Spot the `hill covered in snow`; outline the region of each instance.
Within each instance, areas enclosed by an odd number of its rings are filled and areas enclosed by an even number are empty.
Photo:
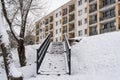
[[[20,68],[18,64],[16,64],[16,67],[18,67],[18,70],[22,72],[24,75],[24,79],[27,80],[120,80],[120,44],[120,32],[110,32],[112,33],[107,33],[105,34],[88,37],[83,37],[82,40],[78,43],[72,46],[72,75],[59,75],[61,76],[53,75],[37,75],[36,72],[36,62],[35,64],[36,56],[36,49],[39,47],[37,46],[26,46],[27,65],[27,66]],[[3,67],[0,66],[0,80],[4,80],[5,74],[4,69],[3,71]],[[18,63],[18,59],[15,58],[17,58],[15,53],[17,52],[15,51],[13,51],[13,57],[15,61],[15,63]],[[2,62],[2,58],[0,56],[0,63]],[[0,65],[4,65],[2,64],[4,63],[0,64]],[[4,74],[2,74],[3,72]]]

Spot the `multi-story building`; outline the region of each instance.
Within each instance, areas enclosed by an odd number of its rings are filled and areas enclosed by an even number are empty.
[[[79,37],[86,36],[90,36],[104,33],[114,31],[118,31],[120,28],[120,0],[72,0],[57,9],[41,19],[37,22],[36,23],[36,43],[40,43],[47,35],[49,32],[52,36],[51,41],[57,42],[58,41],[63,41],[65,32],[69,38]]]
[[[117,32],[120,28],[120,19],[119,17],[120,13],[119,15],[120,10],[119,12],[120,8],[120,0],[89,0],[88,9],[89,7],[88,12],[88,22],[89,20],[88,25],[88,34],[89,36],[94,35],[100,34],[108,32],[115,31],[117,30]]]

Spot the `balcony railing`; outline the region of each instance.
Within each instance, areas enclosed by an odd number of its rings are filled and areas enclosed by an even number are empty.
[[[67,22],[67,20],[63,21],[63,24],[66,24]]]
[[[95,31],[89,32],[89,34],[90,36],[99,34],[97,32],[97,30]]]
[[[108,2],[106,0],[106,3],[102,3],[100,6],[100,8],[102,8],[109,5],[113,4],[117,1],[114,0],[112,0]]]
[[[74,27],[72,27],[68,29],[70,30],[68,31],[74,31]]]
[[[66,28],[64,31],[63,29],[63,33],[67,33],[67,32]]]
[[[100,18],[100,21],[104,20],[115,17],[116,16],[114,12],[112,15],[108,15],[104,17]]]
[[[100,30],[100,33],[104,33],[114,31],[116,30],[116,27],[115,26],[111,26],[111,27],[104,29]]]
[[[97,23],[97,20],[93,20],[89,22],[90,25],[93,24]]]
[[[89,0],[89,2],[96,1],[94,0]]]
[[[97,11],[97,7],[95,8],[90,10],[89,12],[91,13]]]

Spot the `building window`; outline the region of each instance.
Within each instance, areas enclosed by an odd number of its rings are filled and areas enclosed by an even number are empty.
[[[58,25],[58,21],[56,21],[56,27]]]
[[[56,38],[56,42],[58,42],[58,38]]]
[[[58,17],[58,13],[56,13],[56,17]]]
[[[61,15],[61,10],[59,13],[60,17]]]
[[[56,34],[58,34],[58,30],[56,30]]]
[[[78,32],[78,36],[82,36],[82,30],[81,30],[79,31]]]
[[[79,11],[78,12],[78,16],[82,15],[82,10],[81,10]]]
[[[60,31],[61,33],[61,29],[60,27]]]
[[[82,5],[82,0],[79,0],[78,3],[79,6]]]
[[[85,25],[87,22],[87,18],[85,18]]]
[[[87,29],[85,29],[85,34],[87,34]]]
[[[87,6],[85,9],[85,13],[87,13]]]
[[[82,20],[78,21],[78,26],[81,26],[82,24]]]

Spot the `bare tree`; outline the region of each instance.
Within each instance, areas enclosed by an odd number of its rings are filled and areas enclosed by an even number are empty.
[[[41,3],[42,5],[39,6],[37,5],[39,1],[40,2],[44,0],[1,0],[2,8],[3,13],[6,20],[10,28],[11,32],[16,40],[18,44],[18,49],[17,47],[18,51],[19,58],[20,64],[21,66],[25,66],[26,64],[25,50],[24,43],[25,32],[27,20],[29,12],[31,11],[32,14],[36,14],[34,13],[36,12],[41,9],[42,9],[43,5],[47,2]],[[12,27],[16,26],[18,26],[16,27],[20,26],[20,30],[19,33],[20,31],[19,35],[15,32],[14,28]]]
[[[5,67],[6,72],[7,76],[7,79],[10,80],[23,80],[21,73],[19,73],[19,70],[18,72],[14,65],[13,61],[12,56],[10,45],[8,35],[6,31],[4,25],[3,27],[3,23],[1,13],[1,5],[0,7],[0,46],[2,50],[3,56]],[[19,75],[14,75],[17,73]]]

